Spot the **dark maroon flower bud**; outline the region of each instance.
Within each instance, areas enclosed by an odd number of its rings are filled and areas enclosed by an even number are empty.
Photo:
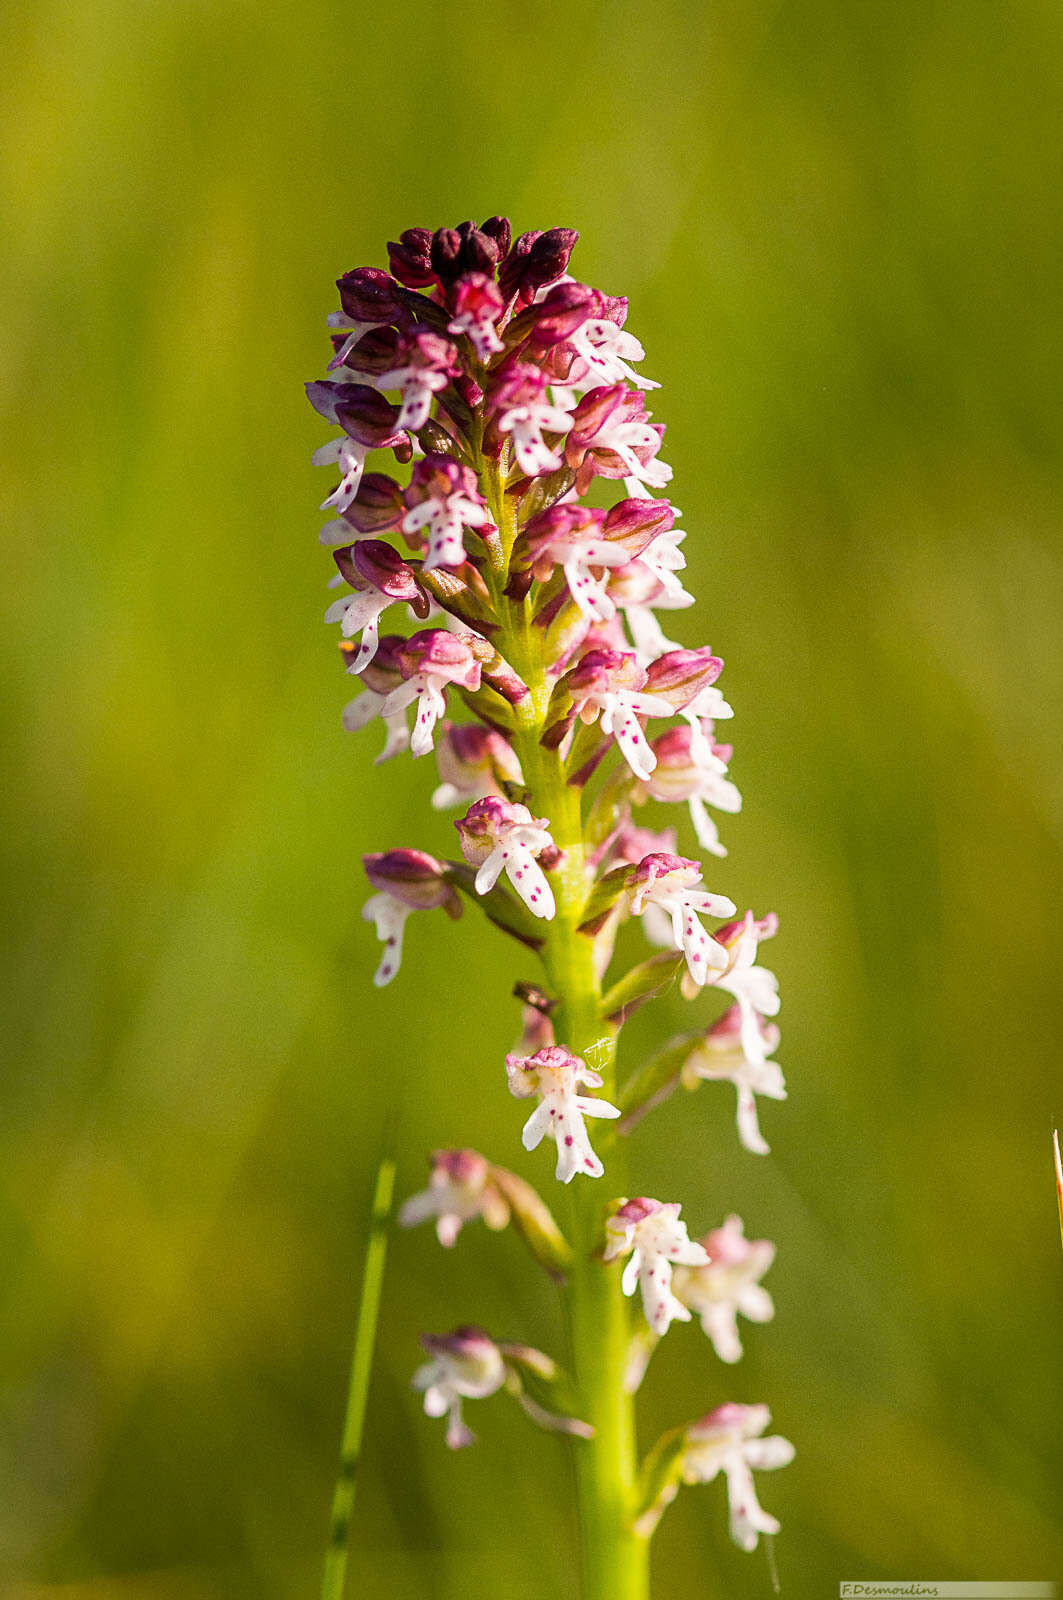
[[[382,541],[369,539],[335,550],[334,558],[341,575],[354,588],[362,588],[366,582],[391,600],[411,603],[423,597],[413,570],[390,545]]]
[[[461,273],[461,261],[462,239],[457,229],[437,229],[432,237],[431,248],[431,259],[432,269],[439,282],[445,286],[453,281]]]
[[[517,296],[525,304],[531,303],[539,289],[555,281],[566,272],[571,253],[578,239],[578,233],[569,229],[552,229],[545,233],[534,232],[523,234],[510,251],[499,272],[499,283],[507,300]]]
[[[510,300],[517,294],[532,246],[541,235],[541,230],[532,230],[521,235],[512,245],[499,270],[498,279],[500,287],[506,300]]]
[[[337,281],[342,308],[354,321],[385,324],[408,321],[408,312],[399,294],[398,285],[389,273],[377,268],[361,267],[346,273]]]
[[[388,242],[387,246],[392,273],[399,282],[412,290],[434,285],[435,277],[431,262],[432,235],[430,230],[419,228],[403,231],[398,242]]]
[[[492,276],[498,263],[500,252],[496,241],[478,228],[471,221],[460,224],[458,231],[461,237],[460,266],[462,271],[476,271]]]
[[[588,319],[601,317],[602,305],[600,293],[586,285],[570,282],[556,285],[539,301],[520,312],[507,326],[507,342],[514,343],[528,340],[536,351],[544,351],[570,338]]]
[[[380,392],[365,385],[347,384],[334,387],[345,392],[335,395],[335,419],[350,437],[368,448],[389,448],[405,442],[406,436],[397,430],[398,408],[388,402]]]
[[[723,661],[706,648],[692,650],[680,649],[670,651],[650,664],[647,671],[646,691],[667,699],[678,711],[693,701],[701,690],[715,682],[723,669]]]
[[[344,520],[357,531],[364,534],[386,531],[397,526],[405,511],[402,490],[399,484],[384,473],[364,473],[354,500],[343,512]]]
[[[480,231],[494,240],[498,248],[499,259],[504,258],[509,251],[512,238],[510,220],[503,216],[494,216],[483,223]]]
[[[396,364],[403,336],[394,326],[382,326],[362,334],[352,345],[350,336],[334,335],[332,341],[336,353],[329,365],[330,372],[343,365],[357,372],[377,374],[390,369]]]
[[[363,855],[363,865],[367,877],[374,888],[390,895],[414,909],[444,908],[452,918],[460,917],[462,908],[457,894],[447,881],[446,865],[423,851],[407,848]]]

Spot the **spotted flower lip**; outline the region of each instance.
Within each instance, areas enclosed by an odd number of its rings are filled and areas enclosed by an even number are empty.
[[[451,684],[470,690],[480,688],[481,663],[472,647],[464,638],[441,629],[422,630],[399,645],[394,653],[404,681],[388,693],[379,707],[379,714],[386,720],[416,701],[418,706],[410,747],[414,756],[423,755],[433,747],[433,729],[446,708],[445,687]]]
[[[721,1405],[686,1430],[682,1477],[687,1484],[708,1483],[722,1472],[726,1478],[732,1539],[745,1552],[755,1549],[761,1533],[779,1533],[781,1524],[758,1504],[753,1479],[753,1469],[768,1470],[788,1465],[794,1458],[794,1446],[782,1436],[761,1437],[772,1419],[767,1405],[742,1405],[731,1403]]]
[[[420,330],[411,334],[399,349],[397,363],[381,373],[377,381],[381,389],[399,389],[402,394],[402,404],[396,423],[396,428],[416,431],[423,428],[428,419],[434,396],[445,388],[460,371],[455,349],[451,342],[428,330]]]
[[[701,1245],[690,1241],[685,1224],[679,1220],[681,1207],[678,1203],[662,1203],[647,1196],[625,1201],[606,1222],[606,1247],[602,1259],[609,1261],[630,1254],[622,1279],[623,1292],[630,1297],[640,1287],[646,1321],[655,1335],[662,1336],[673,1320],[689,1321],[691,1312],[672,1292],[673,1268],[680,1265],[704,1267],[710,1260]]]
[[[503,296],[492,280],[482,272],[470,272],[458,280],[453,296],[451,320],[447,324],[448,333],[458,336],[464,335],[468,337],[480,362],[485,364],[494,356],[505,348],[498,335],[497,324],[505,308]]]
[[[333,552],[340,574],[355,592],[350,595],[344,595],[329,607],[325,616],[325,623],[340,622],[344,639],[360,632],[362,636],[361,647],[348,668],[353,673],[360,673],[374,658],[378,645],[379,616],[393,603],[406,601],[422,619],[427,617],[429,608],[428,599],[418,583],[414,572],[388,544],[376,540],[366,540]]]
[[[497,434],[510,436],[518,468],[530,478],[561,470],[563,457],[556,446],[547,446],[543,434],[562,435],[572,427],[572,415],[546,397],[546,376],[540,368],[526,363],[516,362],[508,365],[491,391],[492,427]]]
[[[408,535],[418,534],[423,529],[427,530],[428,548],[424,563],[425,571],[440,567],[460,568],[467,560],[463,536],[465,526],[484,530],[490,523],[489,511],[479,492],[475,474],[468,468],[448,457],[431,453],[415,464],[405,495],[406,511],[401,522],[402,531]]]
[[[514,1054],[507,1055],[506,1066],[510,1092],[520,1099],[539,1093],[539,1104],[525,1123],[521,1138],[526,1150],[534,1150],[545,1137],[553,1139],[557,1146],[556,1178],[567,1185],[577,1174],[600,1177],[605,1169],[590,1145],[584,1122],[585,1117],[614,1119],[620,1116],[620,1110],[604,1100],[578,1094],[578,1085],[600,1089],[603,1079],[580,1059],[558,1045],[545,1045],[529,1058]]]
[[[576,713],[586,724],[600,719],[603,732],[612,735],[636,777],[647,778],[654,769],[655,759],[640,724],[640,716],[672,716],[672,705],[662,697],[644,692],[646,674],[633,653],[593,648],[584,654],[578,664],[565,676],[563,683],[570,693]]]
[[[506,801],[494,794],[474,802],[464,818],[455,824],[459,831],[462,851],[468,864],[478,867],[475,882],[476,893],[486,894],[494,887],[503,871],[520,897],[535,916],[549,920],[556,914],[554,896],[537,858],[556,860],[558,853],[551,837],[546,819],[535,819],[525,805]]]
[[[654,853],[644,858],[637,866],[631,884],[631,909],[634,915],[642,915],[647,909],[659,908],[669,919],[671,937],[666,941],[685,954],[690,979],[700,987],[710,980],[710,970],[724,971],[727,959],[717,942],[706,933],[699,920],[699,915],[726,916],[734,914],[734,904],[730,899],[698,888],[703,873],[698,863],[683,857]]]
[[[631,393],[624,382],[592,389],[583,396],[572,415],[571,429],[565,442],[564,453],[567,464],[576,472],[576,491],[583,494],[595,476],[618,479],[635,473],[648,486],[663,486],[671,480],[671,468],[656,459],[663,439],[663,426],[649,424],[642,396]]]
[[[362,384],[322,382],[308,383],[305,390],[316,410],[344,430],[343,437],[329,442],[314,453],[313,463],[319,465],[337,463],[342,474],[340,483],[322,504],[322,509],[333,507],[341,514],[356,497],[364,469],[365,459],[371,449],[397,447],[405,442],[407,436],[396,427],[398,412],[378,391]]]

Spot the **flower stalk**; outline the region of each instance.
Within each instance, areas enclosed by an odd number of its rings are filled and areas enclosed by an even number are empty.
[[[528,1180],[472,1150],[436,1152],[429,1187],[402,1207],[407,1226],[432,1217],[444,1248],[477,1216],[497,1230],[512,1223],[564,1296],[569,1366],[469,1325],[421,1340],[430,1358],[413,1378],[430,1416],[445,1416],[452,1449],[472,1442],[462,1404],[507,1391],[533,1421],[573,1438],[583,1600],[648,1600],[650,1536],[679,1485],[726,1477],[733,1537],[747,1549],[776,1522],[756,1503],[751,1468],[784,1464],[790,1446],[762,1434],[768,1409],[725,1401],[698,1422],[668,1431],[640,1465],[635,1413],[637,1383],[671,1321],[698,1318],[723,1364],[741,1357],[735,1316],[767,1321],[773,1305],[758,1281],[775,1254],[769,1242],[747,1240],[738,1216],[694,1241],[674,1199],[626,1198],[632,1131],[674,1088],[725,1077],[737,1087],[739,1135],[748,1150],[765,1155],[753,1094],[782,1098],[774,978],[756,963],[758,943],[775,929],[704,885],[702,863],[678,852],[676,831],[653,832],[634,821],[636,807],[683,802],[696,843],[715,858],[727,854],[707,807],[731,814],[741,807],[714,724],[733,713],[715,683],[724,664],[706,648],[689,650],[667,640],[655,612],[689,606],[675,508],[654,496],[672,477],[659,454],[664,429],[647,412],[642,346],[626,329],[627,302],[574,281],[566,270],[577,235],[563,228],[513,238],[500,217],[454,229],[410,229],[389,249],[391,272],[362,267],[341,277],[329,379],[307,386],[312,403],[342,434],[317,454],[342,474],[323,504],[337,515],[322,532],[346,589],[326,614],[341,625],[343,662],[363,688],[343,714],[352,732],[380,717],[387,731],[382,759],[436,750],[441,782],[432,805],[468,807],[456,824],[461,859],[443,860],[406,846],[365,857],[374,894],[364,909],[384,947],[375,982],[393,981],[411,912],[474,905],[541,962],[540,981],[516,985],[527,998],[523,1039],[505,1063],[510,1094],[529,1103],[520,1141],[530,1154],[550,1143],[565,1202],[558,1221]],[[719,990],[730,1007],[618,1081],[618,1041],[628,1016],[677,984],[693,1004]],[[617,930],[634,918],[658,950],[623,974],[613,970]],[[365,467],[373,449],[412,465],[407,484]],[[404,607],[412,633],[381,633],[383,613]],[[621,494],[608,509],[585,502],[593,484]],[[702,919],[732,919],[710,932]]]

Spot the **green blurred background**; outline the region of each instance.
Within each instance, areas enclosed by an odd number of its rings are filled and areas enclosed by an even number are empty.
[[[11,972],[3,989],[1,1591],[23,1600],[297,1600],[317,1592],[371,1181],[387,1107],[400,1109],[402,1193],[422,1186],[432,1145],[466,1141],[540,1179],[550,1162],[524,1156],[500,1064],[519,1021],[508,987],[535,967],[472,917],[415,919],[400,980],[377,994],[359,853],[401,843],[450,850],[451,819],[426,812],[430,762],[372,767],[379,730],[352,739],[338,725],[347,689],[321,618],[329,559],[315,542],[328,477],[308,462],[325,435],[300,386],[324,368],[333,279],[404,229],[508,211],[518,227],[578,226],[577,275],[631,300],[686,521],[696,612],[678,619],[679,637],[723,653],[745,808],[713,886],[779,915],[787,1105],[763,1108],[770,1159],[738,1148],[727,1086],[675,1098],[645,1126],[634,1156],[634,1192],[679,1194],[700,1230],[734,1208],[777,1245],[774,1324],[749,1330],[740,1368],[716,1364],[697,1329],[675,1329],[644,1387],[644,1439],[727,1398],[767,1402],[799,1455],[761,1489],[785,1526],[776,1548],[784,1597],[829,1597],[843,1578],[1062,1578],[1060,1382],[1063,1280],[1048,1138],[1063,1109],[1058,1063],[1061,858],[1060,251],[1063,16],[1054,0],[535,3],[384,9],[244,0],[7,0],[0,136],[4,247],[0,250],[5,778],[1,819]],[[351,1594],[573,1600],[570,1482],[565,1450],[498,1401],[473,1408],[480,1446],[453,1458],[407,1386],[419,1332],[470,1320],[557,1351],[558,1309],[512,1239],[471,1228],[446,1257],[426,1229],[394,1241],[357,1512]],[[770,1596],[768,1562],[730,1547],[719,1484],[682,1494],[656,1541],[659,1594]],[[624,1038],[628,1062],[688,1019],[679,999],[642,1014]]]

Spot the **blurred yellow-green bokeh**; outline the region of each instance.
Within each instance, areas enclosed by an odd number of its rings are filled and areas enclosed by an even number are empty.
[[[828,1600],[843,1578],[1063,1579],[1060,1503],[1063,1268],[1051,1177],[1050,1128],[1063,1114],[1059,1061],[1063,699],[1060,426],[1063,13],[1049,0],[758,0],[350,6],[331,0],[7,0],[0,127],[4,769],[2,827],[9,958],[3,993],[1,1593],[22,1600],[299,1600],[318,1587],[372,1177],[388,1108],[399,1112],[402,1193],[422,1185],[433,1145],[468,1142],[544,1181],[550,1158],[524,1156],[500,1064],[519,1023],[509,987],[535,966],[477,920],[415,919],[400,980],[378,993],[360,853],[397,844],[451,850],[452,819],[427,810],[431,762],[371,765],[379,734],[343,735],[335,636],[321,627],[329,560],[315,540],[327,477],[308,463],[325,434],[300,385],[324,369],[333,280],[404,229],[508,211],[519,227],[577,226],[576,274],[630,299],[689,534],[690,584],[703,601],[676,629],[725,655],[743,811],[712,886],[779,915],[787,1105],[764,1107],[769,1159],[739,1149],[726,1085],[675,1098],[647,1122],[634,1151],[634,1191],[677,1196],[700,1230],[734,1209],[777,1246],[774,1324],[749,1330],[743,1364],[722,1369],[695,1327],[673,1330],[639,1401],[644,1439],[727,1398],[768,1402],[798,1458],[761,1487],[785,1527],[774,1548],[786,1600]],[[392,1241],[358,1499],[351,1594],[574,1600],[571,1487],[566,1450],[498,1399],[475,1408],[479,1447],[452,1458],[408,1387],[420,1332],[468,1320],[558,1351],[558,1308],[512,1238],[472,1227],[446,1256],[426,1229]],[[730,1547],[720,1483],[681,1495],[656,1541],[658,1594],[770,1597],[769,1562]],[[643,1012],[624,1037],[628,1063],[687,1020],[679,998]]]

